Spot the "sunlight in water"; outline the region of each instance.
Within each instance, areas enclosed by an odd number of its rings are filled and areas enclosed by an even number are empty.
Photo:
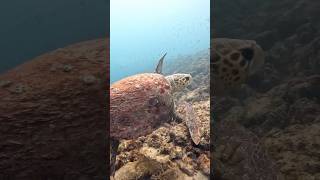
[[[111,82],[115,81],[130,75],[143,72],[152,72],[159,58],[167,51],[166,63],[179,55],[188,55],[209,48],[210,28],[210,0],[111,0],[110,33],[111,41],[110,46],[111,68]]]

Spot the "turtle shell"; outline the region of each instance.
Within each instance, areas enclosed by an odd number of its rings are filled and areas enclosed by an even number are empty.
[[[152,73],[145,73],[131,76],[118,81],[111,85],[110,90],[110,136],[114,139],[132,139],[149,134],[156,129],[162,124],[171,120],[173,113],[173,102],[170,84],[163,75]]]

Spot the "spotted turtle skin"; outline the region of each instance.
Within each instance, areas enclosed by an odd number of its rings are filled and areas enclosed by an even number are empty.
[[[120,140],[123,139],[132,139],[149,134],[158,128],[163,124],[172,120],[174,113],[174,105],[172,97],[172,89],[170,84],[162,74],[150,73],[144,73],[131,76],[118,81],[111,85],[110,90],[110,135],[112,139]]]
[[[224,38],[217,38],[212,40],[211,41],[211,56],[212,72],[211,77],[214,82],[211,89],[214,90],[214,94],[217,95],[225,94],[227,90],[228,91],[234,89],[238,87],[242,84],[246,82],[249,76],[255,73],[263,66],[265,59],[265,54],[262,48],[255,41],[251,40],[232,39]]]

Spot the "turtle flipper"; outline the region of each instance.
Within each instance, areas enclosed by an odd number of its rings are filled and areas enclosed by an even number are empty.
[[[196,115],[192,107],[192,105],[184,101],[179,103],[179,108],[180,106],[182,110],[183,109],[181,113],[182,113],[183,117],[183,119],[185,119],[186,124],[188,128],[190,135],[194,143],[197,145],[200,143],[201,134],[200,129],[200,125],[197,118],[196,119]]]
[[[156,68],[155,73],[162,74],[162,71],[163,61],[167,53],[165,53],[160,59]]]

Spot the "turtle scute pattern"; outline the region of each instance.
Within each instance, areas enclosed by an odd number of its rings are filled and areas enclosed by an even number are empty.
[[[262,49],[255,41],[249,40],[228,39],[224,38],[219,38],[211,40],[212,47],[211,52],[211,62],[213,70],[213,74],[212,75],[215,83],[214,87],[216,92],[218,93],[227,89],[231,89],[240,85],[246,81],[248,76],[254,73],[263,65],[264,61],[264,53]]]

